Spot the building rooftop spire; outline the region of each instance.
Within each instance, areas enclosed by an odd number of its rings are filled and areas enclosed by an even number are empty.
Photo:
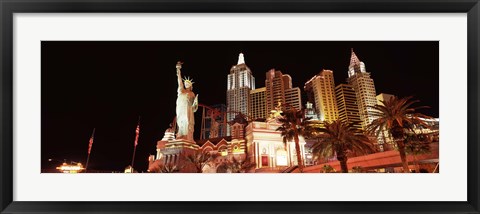
[[[242,52],[241,54],[240,52],[238,60],[237,65],[241,64],[245,64],[244,56]]]
[[[353,66],[359,63],[360,63],[360,61],[353,50],[353,48],[351,48],[351,55],[350,66]]]

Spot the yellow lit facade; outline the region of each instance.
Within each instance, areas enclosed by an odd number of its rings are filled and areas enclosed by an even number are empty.
[[[250,111],[249,115],[251,116],[251,119],[264,118],[266,118],[266,87],[256,89],[250,91]]]
[[[305,85],[305,90],[310,94],[309,96],[313,103],[316,111],[318,115],[320,121],[327,121],[332,122],[338,118],[338,110],[336,100],[334,80],[333,71],[329,70],[322,70],[319,74],[310,79]]]
[[[394,143],[393,137],[390,135],[389,131],[384,128],[384,129],[380,131],[378,137],[377,135],[377,140],[380,152],[385,150],[385,145],[383,145],[387,143],[392,144]],[[384,93],[380,93],[380,94],[376,96],[377,101],[377,105],[384,105],[383,102],[390,100],[390,98],[394,97],[394,95]]]
[[[383,105],[383,102],[387,101],[391,100],[389,99],[394,97],[394,95],[384,93],[380,93],[380,94],[376,96],[377,101],[377,105]]]
[[[362,121],[362,127],[365,129],[371,122],[377,118],[375,110],[373,108],[377,103],[376,92],[373,79],[370,77],[370,73],[366,73],[366,68],[364,63],[360,61],[352,49],[351,56],[350,64],[349,68],[347,81],[349,85],[353,86],[356,94],[357,104],[359,109],[360,117]]]
[[[289,105],[293,107],[298,110],[299,110],[302,108],[301,103],[301,92],[300,88],[297,87],[293,88],[285,89],[285,93],[284,94],[285,98],[285,102]]]

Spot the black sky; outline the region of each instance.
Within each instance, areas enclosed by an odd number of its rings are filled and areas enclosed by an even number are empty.
[[[316,42],[177,42],[85,42],[43,41],[42,46],[41,62],[42,150],[42,168],[51,168],[59,163],[47,162],[49,158],[86,163],[88,143],[92,130],[96,128],[95,139],[90,159],[89,169],[107,170],[122,170],[131,162],[137,119],[141,115],[141,129],[134,167],[140,171],[146,171],[148,154],[155,154],[156,141],[162,138],[165,130],[175,115],[176,90],[177,86],[175,65],[178,60],[185,61],[182,70],[183,75],[192,77],[195,83],[193,89],[199,96],[199,102],[208,105],[226,103],[226,79],[232,65],[236,64],[240,52],[245,53],[245,60],[255,76],[257,88],[265,86],[265,74],[269,69],[274,68],[292,76],[293,86],[302,88],[303,105],[306,101],[302,85],[309,79],[323,69],[334,70],[335,84],[345,83],[352,47],[360,60],[364,62],[374,81],[377,93],[388,93],[403,97],[412,95],[431,108],[422,112],[438,118],[439,102],[439,53],[438,42]],[[199,137],[201,113],[199,110],[196,114],[196,138]]]

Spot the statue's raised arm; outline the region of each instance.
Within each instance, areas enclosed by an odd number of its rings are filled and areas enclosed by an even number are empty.
[[[177,76],[178,86],[178,93],[181,93],[182,90],[184,90],[184,86],[181,75],[181,70],[183,62],[179,61],[178,61],[176,65]]]

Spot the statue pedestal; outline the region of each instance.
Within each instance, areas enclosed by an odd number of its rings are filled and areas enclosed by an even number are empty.
[[[183,148],[188,149],[197,150],[200,148],[194,141],[190,141],[182,139],[175,139],[177,140],[172,140],[165,144],[165,148]]]
[[[176,140],[171,140],[165,143],[165,147],[160,151],[163,155],[161,162],[167,164],[171,164],[176,165],[180,172],[195,172],[195,169],[192,163],[188,161],[186,157],[190,155],[194,155],[198,150],[200,148],[194,141],[190,141],[182,139],[178,139]]]

